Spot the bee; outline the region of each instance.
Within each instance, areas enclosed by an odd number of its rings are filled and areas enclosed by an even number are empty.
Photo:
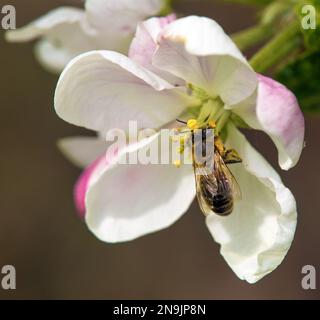
[[[191,130],[192,136],[192,147],[193,165],[195,174],[196,192],[199,205],[203,213],[207,216],[214,213],[220,216],[227,216],[232,213],[234,206],[234,201],[240,200],[241,196],[240,188],[235,178],[228,167],[229,164],[241,163],[243,161],[234,149],[226,149],[223,144],[219,136],[215,136],[210,128],[200,130],[203,139],[195,139],[195,132]],[[204,155],[204,161],[199,161],[199,157]],[[207,148],[207,146],[213,144],[215,148]]]

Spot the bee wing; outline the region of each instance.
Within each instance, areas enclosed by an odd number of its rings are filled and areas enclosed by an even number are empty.
[[[205,199],[203,192],[204,189],[209,189],[212,194],[216,193],[218,189],[218,183],[215,175],[214,172],[210,173],[208,173],[207,169],[203,168],[196,168],[195,174],[196,188],[196,192],[199,205],[202,211],[206,216],[211,214],[213,213],[210,207]]]
[[[221,182],[221,186],[227,191],[231,192],[235,201],[240,200],[242,199],[242,195],[240,187],[236,179],[228,167],[225,163],[221,156],[218,152],[216,152],[215,157],[215,175],[217,180]]]
[[[213,213],[211,208],[206,199],[206,194],[210,194],[211,197],[215,196],[218,193],[223,193],[229,194],[231,193],[234,201],[241,200],[242,197],[240,187],[232,173],[228,167],[225,163],[219,152],[215,152],[214,159],[214,166],[211,171],[204,167],[194,166],[195,171],[196,191],[198,202],[200,207],[202,211],[205,215],[209,215]]]

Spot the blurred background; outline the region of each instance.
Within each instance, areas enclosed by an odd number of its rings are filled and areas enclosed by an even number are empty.
[[[53,110],[53,95],[58,77],[47,72],[36,62],[33,53],[33,44],[9,44],[4,42],[4,32],[0,31],[0,57],[1,65],[0,88],[0,109],[1,113],[0,138],[1,151],[0,166],[0,266],[11,264],[17,268],[17,289],[13,291],[0,290],[0,299],[251,299],[320,299],[320,289],[306,291],[301,288],[302,267],[308,264],[315,265],[320,276],[320,235],[319,231],[320,215],[319,187],[320,171],[319,151],[320,118],[307,116],[306,147],[298,166],[290,171],[281,173],[285,183],[295,195],[299,209],[299,221],[295,240],[287,257],[278,269],[255,285],[250,285],[238,279],[229,268],[219,253],[219,246],[213,242],[204,222],[204,218],[195,202],[187,214],[171,228],[126,244],[110,245],[98,241],[76,216],[72,198],[73,184],[81,172],[62,156],[56,147],[56,141],[61,137],[88,134],[85,130],[69,125],[58,118]],[[214,18],[230,33],[252,25],[255,19],[255,9],[232,4],[222,4],[217,1],[177,1],[176,9],[183,14],[198,14]],[[0,7],[9,3],[16,7],[18,27],[61,5],[82,5],[80,0],[0,0]],[[276,150],[267,137],[259,133],[249,134],[250,139],[278,170]]]

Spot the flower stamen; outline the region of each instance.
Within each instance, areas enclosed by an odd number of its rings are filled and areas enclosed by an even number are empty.
[[[187,121],[187,127],[191,130],[195,130],[199,128],[198,123],[199,122],[195,119],[191,119]]]

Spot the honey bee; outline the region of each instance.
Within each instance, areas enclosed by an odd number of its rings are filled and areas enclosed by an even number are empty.
[[[232,213],[234,206],[234,201],[240,200],[241,196],[240,188],[236,180],[227,165],[242,162],[242,160],[238,154],[234,149],[226,149],[219,137],[214,135],[212,130],[206,129],[201,130],[202,139],[195,139],[195,134],[192,130],[192,149],[193,163],[195,175],[196,189],[197,197],[201,210],[206,216],[214,213],[220,216],[227,216]],[[205,154],[203,162],[198,161],[200,153]],[[211,151],[206,149],[212,142],[214,146]]]

